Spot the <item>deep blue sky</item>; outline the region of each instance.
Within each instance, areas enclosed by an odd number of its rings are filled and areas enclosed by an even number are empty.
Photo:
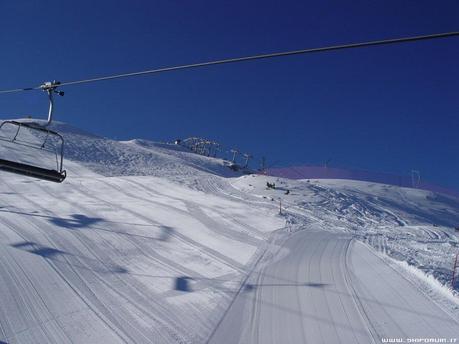
[[[404,174],[416,168],[426,180],[459,189],[459,69],[458,65],[459,37],[440,40],[291,57],[266,61],[213,67],[67,88],[65,97],[58,99],[56,118],[101,135],[119,139],[142,138],[157,140],[202,136],[217,140],[228,146],[236,146],[257,156],[266,155],[269,165],[320,164],[329,159],[333,165]],[[198,1],[78,0],[0,1],[0,89],[33,86],[54,78],[61,81],[246,55],[361,41],[459,30],[459,1],[453,1]],[[0,118],[6,118],[26,114],[38,115],[47,111],[46,96],[39,91],[12,95],[0,95]]]

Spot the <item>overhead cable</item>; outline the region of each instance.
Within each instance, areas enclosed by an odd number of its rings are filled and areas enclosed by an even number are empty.
[[[282,52],[271,53],[256,55],[233,58],[182,65],[166,67],[142,71],[119,74],[85,79],[73,81],[61,82],[59,87],[89,83],[116,79],[133,77],[151,74],[154,74],[187,69],[197,68],[209,66],[242,62],[281,57],[338,50],[350,49],[373,46],[394,44],[443,38],[455,36],[459,36],[459,32],[449,32],[434,34],[397,38],[363,42],[337,45]],[[43,85],[34,87],[10,89],[11,90],[0,90],[0,94],[5,93],[10,93],[34,90],[42,90]]]

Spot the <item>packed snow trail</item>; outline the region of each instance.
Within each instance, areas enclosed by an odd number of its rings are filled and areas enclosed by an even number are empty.
[[[221,322],[210,338],[209,343],[380,343],[383,338],[452,338],[457,338],[459,331],[459,323],[400,274],[388,265],[366,245],[353,241],[351,235],[306,230],[295,233],[284,243],[280,254],[273,256],[272,261],[250,276]]]

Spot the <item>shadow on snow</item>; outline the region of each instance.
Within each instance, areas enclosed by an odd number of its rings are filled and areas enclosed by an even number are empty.
[[[69,216],[71,218],[50,217],[50,222],[58,226],[71,229],[75,229],[87,227],[100,222],[104,220],[102,218],[94,217],[89,217],[85,215],[81,214],[73,214]]]
[[[30,241],[24,241],[9,245],[12,247],[53,261],[56,263],[68,265],[78,269],[82,269],[92,271],[98,273],[109,274],[128,273],[128,270],[120,265],[107,262],[103,264],[97,259],[87,257],[80,255],[76,255],[51,247],[44,246]]]

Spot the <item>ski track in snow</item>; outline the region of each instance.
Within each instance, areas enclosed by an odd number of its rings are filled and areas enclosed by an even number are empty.
[[[225,167],[221,160],[196,155],[181,147],[138,140],[119,142],[91,135],[57,122],[66,140],[68,180],[59,185],[1,172],[0,237],[0,343],[99,343],[104,342],[145,343],[260,342],[377,342],[383,337],[426,335],[443,337],[451,334],[437,319],[458,331],[459,307],[455,293],[429,284],[429,278],[418,279],[417,275],[427,273],[445,285],[449,282],[453,257],[459,245],[453,226],[459,225],[459,200],[430,192],[362,182],[325,180],[297,181],[236,173]],[[1,157],[30,161],[35,155],[0,145]],[[381,286],[373,284],[374,273],[363,262],[371,262],[371,266],[388,277]],[[391,263],[390,259],[407,261],[416,272],[407,275],[403,266]],[[406,321],[406,313],[416,309],[418,326]],[[277,189],[266,189],[266,181],[276,182]],[[279,215],[279,198],[283,198],[283,214]]]
[[[210,343],[377,343],[383,338],[452,338],[456,338],[459,327],[459,319],[452,316],[418,289],[402,274],[390,266],[367,246],[354,241],[349,234],[340,234],[324,231],[304,230],[297,232],[281,245],[290,248],[288,254],[281,260],[267,263],[264,268],[256,270],[245,284],[244,292],[238,294],[236,300],[210,339]],[[245,313],[245,319],[238,320]]]

